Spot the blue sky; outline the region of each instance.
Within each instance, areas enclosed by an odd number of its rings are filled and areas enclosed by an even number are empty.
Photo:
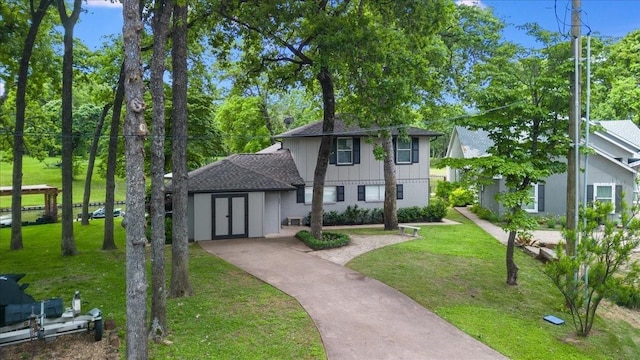
[[[462,2],[492,8],[497,17],[509,24],[505,30],[504,36],[508,40],[516,42],[528,47],[536,45],[521,32],[515,26],[531,22],[535,22],[541,25],[544,29],[566,33],[570,32],[571,12],[571,0],[458,0]],[[593,34],[598,34],[610,37],[621,37],[636,29],[640,29],[640,0],[582,0],[581,16],[583,24],[581,32],[584,36],[591,30]],[[122,9],[120,5],[112,3],[108,0],[89,0],[83,4],[89,12],[81,14],[81,20],[74,33],[92,48],[97,48],[106,40],[105,36],[120,35],[122,31]]]

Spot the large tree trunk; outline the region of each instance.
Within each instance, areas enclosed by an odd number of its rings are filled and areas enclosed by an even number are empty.
[[[61,128],[62,132],[62,185],[63,189],[62,196],[62,242],[61,247],[63,256],[72,256],[77,254],[73,230],[73,151],[73,94],[73,31],[81,10],[81,0],[74,0],[74,8],[70,16],[67,12],[64,0],[57,0],[58,10],[59,15],[64,28],[64,47],[62,77],[62,124]]]
[[[507,244],[506,255],[507,277],[506,281],[508,285],[517,285],[518,270],[519,269],[514,260],[514,253],[516,232],[517,231],[513,230],[509,232]]]
[[[152,285],[152,292],[151,315],[149,327],[149,336],[157,341],[165,337],[167,333],[165,254],[165,188],[164,184],[165,158],[164,150],[165,142],[165,104],[164,89],[165,55],[167,38],[170,28],[170,22],[173,6],[173,0],[157,0],[152,21],[152,25],[154,41],[153,54],[151,60],[151,73],[150,86],[152,101],[152,130],[151,153],[151,202],[150,206],[151,228]]]
[[[105,197],[105,208],[104,233],[102,249],[105,250],[116,249],[114,237],[114,223],[113,214],[115,198],[115,178],[118,147],[118,136],[119,132],[122,107],[124,100],[124,64],[122,64],[120,73],[113,107],[107,156],[106,182]]]
[[[193,292],[189,276],[189,262],[187,216],[187,183],[188,179],[186,158],[187,130],[187,5],[186,1],[184,5],[175,4],[173,16],[174,30],[172,54],[173,74],[173,110],[172,114],[173,124],[173,141],[172,152],[173,158],[172,175],[173,194],[172,231],[172,267],[169,296],[174,297],[190,296]]]
[[[98,146],[104,123],[106,117],[113,104],[109,103],[104,105],[94,133],[94,136],[90,150],[87,168],[83,198],[81,216],[81,225],[89,225],[89,206],[91,191],[91,186],[92,178]]]
[[[392,137],[391,133],[386,134],[382,140],[383,147],[385,151],[384,164],[383,164],[385,184],[384,215],[384,230],[398,230],[397,206],[396,169],[394,159],[394,155]]]
[[[125,94],[126,112],[124,128],[126,168],[126,212],[124,222],[126,230],[126,344],[126,358],[132,360],[148,358],[146,323],[147,308],[146,303],[147,283],[145,261],[145,246],[147,241],[145,233],[145,190],[144,167],[144,140],[148,133],[144,118],[145,104],[143,98],[143,92],[144,88],[140,45],[143,26],[139,14],[139,4],[137,0],[125,0],[123,6],[124,23],[123,30],[125,61]]]
[[[52,0],[41,0],[38,5],[37,9],[31,15],[31,22],[24,46],[20,61],[17,83],[16,100],[16,116],[14,134],[13,157],[12,190],[12,225],[10,250],[18,250],[23,248],[22,235],[22,212],[22,175],[24,148],[24,132],[26,105],[26,94],[30,60],[40,24],[46,13],[47,8],[51,5]]]
[[[333,140],[333,134],[335,119],[335,99],[334,86],[331,75],[326,67],[323,67],[317,77],[322,89],[323,107],[323,133],[317,159],[314,175],[310,231],[313,236],[318,239],[322,239],[324,185],[330,154],[331,145]]]

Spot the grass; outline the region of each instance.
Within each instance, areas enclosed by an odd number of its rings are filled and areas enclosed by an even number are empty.
[[[190,278],[196,295],[188,298],[167,300],[170,345],[150,343],[150,359],[319,359],[326,357],[319,334],[313,322],[296,300],[227,263],[205,252],[195,243],[190,248]],[[0,229],[0,273],[27,273],[22,282],[30,284],[26,292],[38,299],[61,296],[65,305],[69,307],[74,290],[80,290],[83,301],[83,312],[95,307],[102,309],[105,319],[115,319],[121,339],[125,339],[126,304],[125,299],[125,259],[124,232],[117,218],[115,230],[118,249],[113,251],[102,251],[102,221],[94,220],[87,227],[74,222],[74,233],[79,255],[63,258],[60,254],[60,224],[52,224],[23,227],[24,250],[9,252],[10,228]],[[171,263],[171,252],[168,246],[166,256],[168,270]]]
[[[59,160],[59,158],[47,158],[42,162],[30,157],[23,157],[23,185],[39,185],[44,184],[56,187],[62,190],[61,169],[55,165]],[[98,173],[96,163],[91,185],[91,202],[104,202],[106,191],[106,181]],[[86,165],[85,163],[80,174],[73,180],[73,200],[74,204],[78,204],[82,202],[84,191],[84,186],[86,174]],[[0,162],[0,186],[12,186],[12,181],[13,167],[12,163]],[[44,205],[44,195],[23,195],[22,200],[22,206],[35,206]],[[116,182],[115,201],[124,201],[126,189],[124,180],[116,178]],[[11,196],[0,196],[0,208],[11,208]],[[61,195],[59,195],[58,202],[61,202]]]
[[[624,321],[596,319],[593,334],[587,338],[575,338],[570,315],[564,308],[564,302],[559,292],[542,272],[542,264],[517,250],[515,260],[519,267],[519,285],[515,287],[506,285],[505,248],[484,231],[452,210],[447,217],[463,224],[451,226],[424,226],[420,232],[421,239],[390,246],[363,255],[350,262],[347,266],[396,288],[467,333],[512,359],[636,359],[640,351],[640,329],[634,328]],[[558,326],[545,322],[542,317],[550,314],[566,319],[565,325]]]

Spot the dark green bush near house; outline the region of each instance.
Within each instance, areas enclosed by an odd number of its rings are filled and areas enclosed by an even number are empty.
[[[381,224],[384,222],[383,213],[383,209],[379,208],[371,209],[360,208],[356,205],[352,206],[348,206],[344,212],[340,213],[336,211],[328,211],[323,214],[323,226]],[[416,206],[405,208],[397,209],[398,223],[424,222],[440,222],[445,216],[447,212],[447,205],[443,200],[435,199],[427,207],[421,207]],[[308,226],[310,223],[311,214],[310,213],[304,218],[303,223]]]
[[[448,207],[444,200],[436,199],[432,200],[428,206],[422,208],[421,212],[422,218],[429,222],[440,222],[446,216]]]
[[[412,207],[398,209],[397,211],[398,223],[407,223],[411,222],[420,221],[421,217],[421,208],[417,206]]]
[[[306,230],[302,230],[297,233],[296,237],[305,243],[309,247],[314,250],[318,250],[334,248],[345,246],[349,244],[350,240],[349,236],[345,234],[330,232],[323,232],[323,239],[316,239],[310,232]]]
[[[369,219],[370,223],[375,224],[380,224],[384,223],[384,214],[383,209],[379,208],[374,208],[376,209],[372,209],[369,215],[370,217]]]
[[[359,208],[357,204],[353,206],[348,206],[342,215],[344,223],[348,225],[365,224],[368,222],[370,210],[371,209]]]

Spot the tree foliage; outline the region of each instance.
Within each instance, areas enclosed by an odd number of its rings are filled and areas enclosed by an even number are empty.
[[[216,113],[215,120],[219,126],[223,136],[226,154],[243,153],[254,153],[270,145],[270,132],[266,124],[265,115],[262,109],[264,105],[263,100],[259,97],[249,97],[231,96],[225,100]]]
[[[591,332],[597,310],[602,300],[615,294],[620,286],[636,286],[640,269],[637,263],[629,263],[631,252],[640,245],[640,220],[635,216],[640,209],[636,203],[630,211],[624,204],[620,222],[609,216],[613,209],[613,204],[596,202],[594,206],[582,208],[578,229],[580,242],[577,247],[575,256],[567,255],[564,246],[559,246],[556,252],[558,260],[547,263],[544,271],[563,295],[570,312],[577,335],[585,337]]]
[[[593,52],[593,75],[594,79],[592,87],[593,96],[592,101],[593,106],[592,118],[604,120],[621,119],[632,119],[636,124],[640,124],[640,80],[640,30],[635,30],[616,42],[606,44],[603,52]]]
[[[566,155],[568,140],[566,133],[566,105],[568,101],[568,93],[566,84],[569,54],[566,44],[556,44],[551,34],[531,24],[527,31],[547,45],[540,50],[527,50],[508,43],[503,44],[493,58],[486,63],[477,65],[473,72],[475,84],[470,94],[482,114],[461,120],[461,124],[473,130],[485,130],[493,143],[488,152],[490,156],[471,159],[445,159],[444,163],[455,168],[471,168],[467,175],[481,182],[492,182],[494,177],[499,176],[503,178],[507,190],[499,194],[497,198],[508,210],[504,229],[509,232],[507,248],[507,284],[517,285],[517,266],[513,260],[514,241],[517,230],[528,228],[533,224],[522,207],[530,201],[529,192],[532,185],[543,182],[552,174],[564,172],[567,166],[561,159]]]

